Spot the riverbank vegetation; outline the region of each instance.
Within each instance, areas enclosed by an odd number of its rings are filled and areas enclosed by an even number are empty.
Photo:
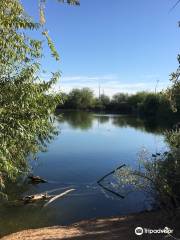
[[[89,111],[102,112],[111,113],[128,114],[132,114],[144,118],[161,122],[165,119],[171,123],[176,122],[179,116],[179,111],[180,105],[179,98],[176,98],[177,106],[178,109],[175,113],[172,108],[168,97],[166,93],[162,92],[163,93],[141,92],[137,92],[136,94],[132,94],[118,93],[112,96],[112,98],[104,94],[103,94],[98,97],[94,95],[92,90],[88,88],[81,89],[74,89],[68,94],[62,92],[62,102],[58,105],[58,109],[84,110]]]
[[[46,143],[52,139],[53,135],[57,133],[53,123],[53,119],[52,114],[60,100],[59,96],[52,93],[51,88],[57,81],[60,75],[58,71],[53,73],[51,78],[45,81],[38,77],[43,71],[40,63],[43,55],[43,49],[45,41],[48,45],[51,53],[55,60],[59,61],[59,56],[51,40],[45,27],[44,5],[46,1],[40,1],[40,18],[39,22],[35,22],[28,14],[19,0],[9,0],[0,2],[0,134],[0,144],[1,148],[0,153],[0,194],[8,181],[16,180],[18,176],[28,171],[28,158],[34,158],[37,152],[44,150]],[[36,39],[31,37],[31,33],[39,33],[42,39]],[[71,0],[68,4],[76,4],[79,2]]]
[[[149,193],[153,198],[155,203],[154,207],[167,210],[174,218],[174,211],[180,207],[180,146],[180,125],[178,121],[170,131],[164,131],[165,139],[169,147],[168,151],[162,152],[151,153],[145,152],[139,156],[139,164],[138,169],[132,169],[130,166],[122,171],[117,170],[117,176],[119,181],[119,185],[121,186],[129,184],[134,187],[139,189],[143,189]],[[166,90],[166,95],[173,113],[178,115],[180,111],[179,107],[180,93],[180,58],[178,55],[178,61],[179,65],[176,71],[171,74],[172,87]]]

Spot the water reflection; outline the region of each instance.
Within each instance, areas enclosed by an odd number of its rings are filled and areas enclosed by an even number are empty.
[[[91,128],[93,123],[93,115],[87,112],[78,112],[76,111],[72,112],[65,112],[61,114],[56,114],[58,122],[61,123],[67,122],[72,128],[77,129],[75,128],[80,128],[82,130],[86,130]]]
[[[151,119],[145,121],[145,120],[138,118],[134,116],[126,115],[111,115],[95,114],[88,112],[81,112],[75,111],[73,112],[68,112],[58,113],[56,114],[58,122],[61,123],[68,123],[72,128],[76,129],[87,130],[91,128],[92,128],[94,121],[96,121],[100,124],[102,124],[110,122],[114,125],[120,127],[130,127],[138,129],[142,131],[151,133],[155,133],[159,134],[163,132],[164,130],[169,128],[169,125],[164,123],[162,126],[158,125],[157,122]]]
[[[113,124],[120,127],[132,127],[140,130],[145,132],[154,133],[161,133],[169,126],[158,126],[156,122],[152,121],[146,121],[139,118],[136,118],[132,116],[119,116],[114,118],[113,119]]]

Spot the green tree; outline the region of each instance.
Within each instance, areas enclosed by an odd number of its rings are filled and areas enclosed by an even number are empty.
[[[111,108],[115,111],[126,114],[129,113],[131,113],[131,107],[128,102],[129,96],[128,94],[122,93],[119,93],[115,94],[112,98],[111,104]]]
[[[101,94],[99,98],[95,98],[94,101],[94,109],[97,110],[101,110],[99,111],[104,110],[109,110],[110,108],[110,98],[104,94]]]
[[[152,94],[148,94],[142,103],[140,107],[140,114],[146,117],[151,117],[156,118],[157,116],[158,111],[159,107],[159,96],[155,94],[151,93]]]
[[[138,113],[139,111],[139,107],[144,101],[148,93],[146,92],[136,92],[138,93],[129,96],[128,101],[129,105],[132,107],[132,111],[135,113]]]
[[[119,104],[127,102],[128,98],[128,94],[122,93],[118,93],[114,95],[112,99],[113,102],[118,105]]]
[[[22,5],[16,0],[8,0],[0,2],[0,45],[1,47],[0,60],[0,142],[1,147],[0,154],[0,183],[3,187],[5,179],[14,179],[21,173],[27,170],[28,164],[26,160],[30,154],[35,154],[45,146],[45,140],[49,140],[52,136],[49,132],[53,133],[55,130],[52,124],[52,120],[50,115],[54,110],[59,99],[58,97],[48,92],[59,77],[59,73],[54,73],[49,81],[46,82],[42,81],[37,77],[40,70],[39,60],[42,54],[42,43],[39,41],[28,37],[25,33],[26,30],[36,30],[39,28],[39,24],[33,22],[31,18],[25,13]]]
[[[110,103],[110,99],[107,95],[103,94],[100,96],[100,100],[105,109],[109,108]]]
[[[170,79],[170,80],[172,84],[166,91],[166,93],[171,103],[172,110],[175,112],[179,112],[180,110],[180,55],[178,55],[178,66],[177,70],[172,73],[171,72]]]
[[[53,121],[52,114],[60,101],[60,97],[50,92],[51,88],[56,82],[59,77],[59,73],[53,73],[52,78],[47,81],[43,81],[38,77],[41,72],[40,60],[42,56],[42,41],[30,37],[26,32],[33,31],[37,31],[41,30],[43,35],[47,40],[51,51],[56,60],[59,60],[59,56],[44,26],[45,22],[44,9],[45,0],[40,0],[40,23],[36,23],[28,16],[19,0],[4,0],[0,2],[0,91],[0,143],[1,147],[0,152],[0,187],[4,186],[7,179],[15,180],[18,175],[23,173],[28,170],[28,163],[27,158],[33,158],[38,151],[42,151],[46,146],[46,141],[50,141],[57,132],[53,125]],[[80,1],[72,0],[68,0],[67,4],[74,4],[78,5]]]
[[[67,107],[71,109],[91,109],[93,107],[94,99],[93,92],[88,88],[85,88],[81,89],[74,89],[69,93],[68,98],[66,104]]]
[[[94,109],[98,111],[101,111],[105,109],[105,107],[102,102],[100,98],[98,97],[97,96],[94,100]]]

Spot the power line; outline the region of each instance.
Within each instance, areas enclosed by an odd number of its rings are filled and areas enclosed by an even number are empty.
[[[180,0],[178,0],[171,8],[169,11],[169,13],[173,11],[180,2]]]

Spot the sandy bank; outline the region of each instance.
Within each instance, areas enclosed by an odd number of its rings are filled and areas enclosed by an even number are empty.
[[[140,236],[136,236],[134,231],[137,226],[145,228],[157,229],[167,227],[174,229],[173,236],[180,240],[180,216],[179,212],[172,217],[167,217],[167,214],[164,212],[147,212],[143,213],[121,217],[114,217],[103,219],[99,219],[84,221],[68,226],[57,226],[38,229],[32,229],[26,230],[3,237],[2,240],[50,240],[67,239],[72,240],[76,239],[81,240],[87,239],[96,240],[94,239],[103,240],[112,240],[116,239],[120,240],[149,239],[165,239],[165,234],[144,234]],[[169,239],[174,239],[170,237]]]

